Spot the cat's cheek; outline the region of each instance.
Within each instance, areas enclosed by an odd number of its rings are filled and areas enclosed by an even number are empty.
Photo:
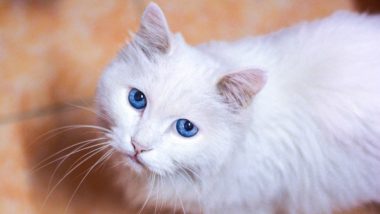
[[[127,132],[120,128],[114,128],[113,130],[113,134],[111,138],[111,145],[115,148],[120,152],[125,155],[132,155],[134,154],[134,150],[132,145],[131,142],[131,137]]]
[[[141,155],[140,160],[144,165],[147,169],[155,173],[162,175],[173,172],[174,170],[174,166],[172,161],[169,157],[159,153],[159,152],[153,150]]]

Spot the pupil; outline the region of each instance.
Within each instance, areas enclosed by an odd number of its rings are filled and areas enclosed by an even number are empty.
[[[185,130],[188,131],[192,130],[193,129],[193,125],[190,121],[186,121],[184,125]]]
[[[144,99],[144,94],[141,92],[140,91],[136,92],[136,94],[134,95],[134,99],[137,101],[140,101]]]

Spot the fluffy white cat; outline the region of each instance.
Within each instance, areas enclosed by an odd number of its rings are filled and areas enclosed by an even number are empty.
[[[132,40],[120,53],[105,71],[100,80],[97,93],[98,110],[105,118],[102,122],[109,130],[110,143],[121,153],[128,167],[123,168],[124,174],[119,178],[124,182],[128,201],[141,207],[148,206],[158,210],[164,207],[188,213],[256,213],[260,214],[283,213],[326,213],[349,208],[371,201],[380,202],[380,17],[341,12],[319,21],[304,23],[265,36],[245,38],[234,42],[213,42],[194,47],[187,44],[180,34],[171,33],[161,9],[151,2],[143,14],[140,28]]]

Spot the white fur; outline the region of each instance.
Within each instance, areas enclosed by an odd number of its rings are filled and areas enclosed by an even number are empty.
[[[133,43],[127,46],[106,70],[99,83],[97,100],[99,109],[113,121],[107,126],[112,130],[111,143],[123,153],[132,154],[131,137],[137,139],[141,144],[152,147],[151,151],[141,153],[140,158],[148,170],[125,159],[130,165],[121,179],[125,182],[127,195],[131,203],[143,205],[145,200],[150,208],[163,206],[192,213],[304,213],[327,213],[356,206],[363,203],[373,201],[380,202],[380,17],[340,12],[322,20],[298,25],[266,36],[242,39],[235,42],[213,42],[195,47],[187,45],[180,35],[170,35],[170,51],[166,54],[155,54],[154,59],[150,59]],[[225,74],[247,68],[260,69],[266,72],[267,82],[248,107],[234,113],[217,90],[217,83]],[[175,120],[186,117],[199,127],[199,133],[191,138],[183,138],[175,131]],[[141,112],[132,108],[128,102],[128,91],[134,87],[144,92],[148,100],[147,108]]]

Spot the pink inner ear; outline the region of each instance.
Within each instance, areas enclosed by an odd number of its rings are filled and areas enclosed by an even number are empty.
[[[262,89],[266,82],[266,77],[263,71],[258,69],[248,69],[245,70],[229,74],[225,76],[219,81],[217,86],[220,92],[226,100],[227,102],[239,107],[247,107],[251,102],[254,96]]]
[[[164,14],[157,4],[153,3],[150,3],[145,10],[141,19],[141,22],[139,30],[133,40],[131,44],[136,47],[142,50],[146,56],[150,59],[154,58],[153,55],[158,54],[167,54],[170,50],[170,45],[171,33],[169,28]]]

